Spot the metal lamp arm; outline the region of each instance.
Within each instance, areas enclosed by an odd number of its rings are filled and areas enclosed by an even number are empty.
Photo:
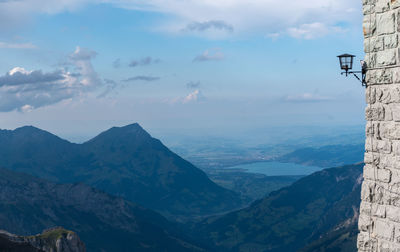
[[[352,74],[363,84],[361,85],[367,87],[366,78],[366,69],[361,70],[363,71],[347,71],[340,73],[343,74],[341,75],[346,74],[346,77],[348,74]],[[356,74],[357,73],[361,73],[361,78]]]

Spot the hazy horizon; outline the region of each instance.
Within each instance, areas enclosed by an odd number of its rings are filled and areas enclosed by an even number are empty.
[[[110,127],[137,122],[150,131],[161,129],[177,133],[185,131],[226,132],[249,131],[269,126],[302,125],[363,125],[365,103],[364,90],[356,79],[341,76],[336,55],[346,52],[357,54],[357,60],[362,59],[361,2],[340,0],[326,3],[300,1],[281,9],[279,1],[254,1],[244,9],[246,3],[235,0],[211,3],[192,0],[185,2],[170,0],[165,2],[149,1],[145,4],[138,1],[65,1],[55,4],[48,0],[0,1],[0,19],[4,25],[0,25],[0,52],[3,59],[0,63],[0,128],[14,128],[24,125],[34,125],[64,136],[88,137]]]

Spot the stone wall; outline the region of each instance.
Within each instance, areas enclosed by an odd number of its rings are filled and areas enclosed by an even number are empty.
[[[368,104],[366,110],[366,136],[364,178],[361,195],[362,200],[360,209],[359,224],[358,247],[359,251],[400,251],[400,51],[399,44],[400,22],[400,0],[363,0],[364,21],[363,22],[365,58],[368,66],[366,98]]]

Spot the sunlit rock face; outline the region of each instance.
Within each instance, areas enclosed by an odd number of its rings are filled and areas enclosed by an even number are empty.
[[[60,227],[45,230],[42,234],[31,236],[19,236],[0,230],[0,251],[29,252],[86,252],[85,246],[76,233],[64,229]]]
[[[361,194],[361,201],[359,224],[358,247],[359,251],[400,251],[400,52],[399,43],[400,21],[400,0],[363,0],[364,21],[363,21],[365,60],[368,66],[368,70],[366,78],[368,86],[366,92],[367,107],[366,112],[366,136],[364,178]]]

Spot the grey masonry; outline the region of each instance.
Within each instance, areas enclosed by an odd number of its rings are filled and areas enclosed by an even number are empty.
[[[366,79],[368,86],[366,92],[367,107],[366,112],[366,137],[364,167],[359,220],[359,232],[357,246],[359,251],[400,251],[400,49],[399,45],[400,25],[400,0],[363,0],[363,10],[364,18],[363,23],[365,58],[368,68]]]

